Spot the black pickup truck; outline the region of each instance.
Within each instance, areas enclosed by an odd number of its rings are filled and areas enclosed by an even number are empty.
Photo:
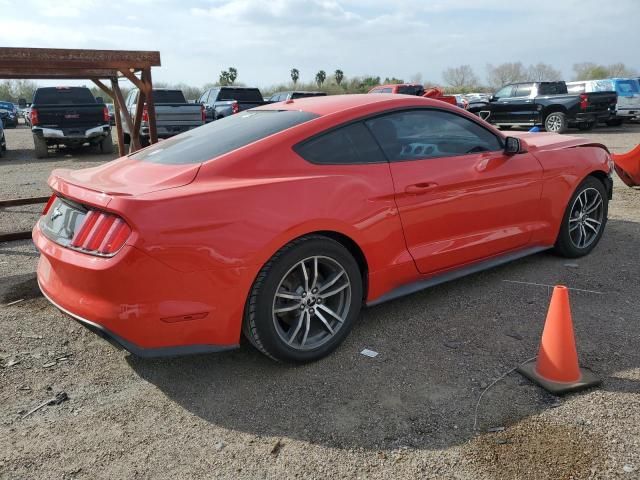
[[[100,98],[96,99],[87,87],[42,87],[35,91],[30,113],[30,121],[37,159],[47,157],[49,148],[63,145],[69,147],[79,147],[87,144],[99,146],[102,153],[113,153],[109,110]]]
[[[570,127],[576,127],[582,130],[588,130],[598,122],[604,122],[615,116],[616,92],[599,92],[575,94],[567,94],[567,87],[564,81],[558,82],[530,82],[510,84],[503,87],[490,97],[488,101],[471,102],[468,110],[475,113],[485,120],[502,128],[510,128],[514,126],[543,126],[547,132],[563,133]]]
[[[267,104],[258,88],[249,87],[227,86],[219,86],[206,90],[197,101],[204,106],[206,122],[210,122],[248,109]]]

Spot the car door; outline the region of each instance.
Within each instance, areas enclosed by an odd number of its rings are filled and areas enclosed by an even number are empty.
[[[502,99],[498,102],[504,107],[504,121],[509,123],[520,124],[529,124],[534,123],[538,113],[535,107],[535,103],[533,100],[532,92],[534,87],[534,83],[523,83],[514,85],[511,95],[511,97]]]
[[[456,113],[437,109],[414,109],[385,115],[366,121],[368,126],[382,147],[390,162],[396,200],[408,248],[420,272],[426,274],[448,269],[527,246],[533,232],[543,226],[540,220],[540,203],[542,184],[542,167],[534,156],[524,153],[508,156],[503,151],[503,139],[477,121]]]
[[[482,110],[478,113],[481,118],[495,124],[496,123],[506,122],[508,113],[507,110],[507,103],[505,103],[505,99],[511,98],[514,87],[513,85],[506,85],[496,92],[489,100],[489,104],[486,111]]]

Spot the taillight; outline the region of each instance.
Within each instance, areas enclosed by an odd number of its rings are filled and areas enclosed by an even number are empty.
[[[143,109],[142,116],[142,121],[148,123],[149,120],[147,106],[145,105]]]
[[[37,110],[32,108],[30,112],[30,121],[33,126],[38,125],[39,123],[38,111]]]
[[[204,105],[201,105],[201,118],[203,123],[207,122],[206,121],[206,111]]]
[[[232,106],[232,114],[235,114],[239,112],[239,106],[237,101],[233,101]]]
[[[110,255],[116,253],[124,244],[131,232],[130,228],[124,220],[117,216],[112,214],[95,210],[90,210],[85,217],[83,224],[75,234],[70,244],[71,247],[91,254],[104,255]]]
[[[48,200],[42,212],[42,215],[46,215],[49,210],[56,199],[58,197],[54,194],[52,194],[50,198]]]
[[[109,123],[110,121],[110,116],[108,108],[105,106],[103,110],[103,118],[104,122]]]
[[[589,99],[587,94],[583,93],[581,93],[579,99],[580,97],[580,106],[581,110],[586,110],[589,104]]]

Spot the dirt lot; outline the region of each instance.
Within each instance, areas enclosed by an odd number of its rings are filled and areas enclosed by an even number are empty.
[[[590,256],[572,262],[544,253],[366,310],[343,346],[328,359],[309,365],[296,367],[274,364],[246,345],[233,353],[144,361],[117,350],[50,306],[37,289],[34,273],[38,255],[30,241],[0,244],[0,473],[2,479],[67,478],[219,478],[223,479],[338,478],[386,479],[390,478],[523,479],[640,479],[640,281],[640,193],[616,182],[607,230],[600,245]],[[598,293],[571,292],[572,305],[580,358],[605,380],[599,389],[558,398],[548,394],[513,372],[486,392],[478,409],[477,430],[473,430],[475,405],[482,390],[519,363],[535,355],[549,300],[548,288],[504,282],[508,280],[546,284],[560,283]],[[106,157],[93,153],[59,154],[46,160],[34,160],[27,129],[7,130],[8,156],[0,161],[0,199],[47,194],[46,179],[52,168],[97,166]],[[640,141],[640,125],[584,133],[616,151],[626,151]],[[0,232],[34,224],[39,207],[18,207],[0,212]],[[60,391],[70,398],[61,404],[46,407],[23,419],[23,414]],[[375,359],[359,355],[364,347],[381,353]]]

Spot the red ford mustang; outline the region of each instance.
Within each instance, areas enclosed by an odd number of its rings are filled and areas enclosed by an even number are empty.
[[[582,139],[543,133],[518,134],[508,137],[472,114],[439,101],[417,97],[381,94],[319,97],[277,103],[240,113],[185,133],[99,167],[80,170],[55,170],[48,181],[54,193],[32,234],[39,252],[38,281],[45,296],[56,306],[90,328],[137,355],[150,356],[219,351],[237,347],[242,333],[263,353],[282,361],[310,361],[327,355],[347,336],[363,304],[372,305],[549,248],[571,258],[585,255],[595,247],[603,233],[612,186],[612,163],[605,147]]]

